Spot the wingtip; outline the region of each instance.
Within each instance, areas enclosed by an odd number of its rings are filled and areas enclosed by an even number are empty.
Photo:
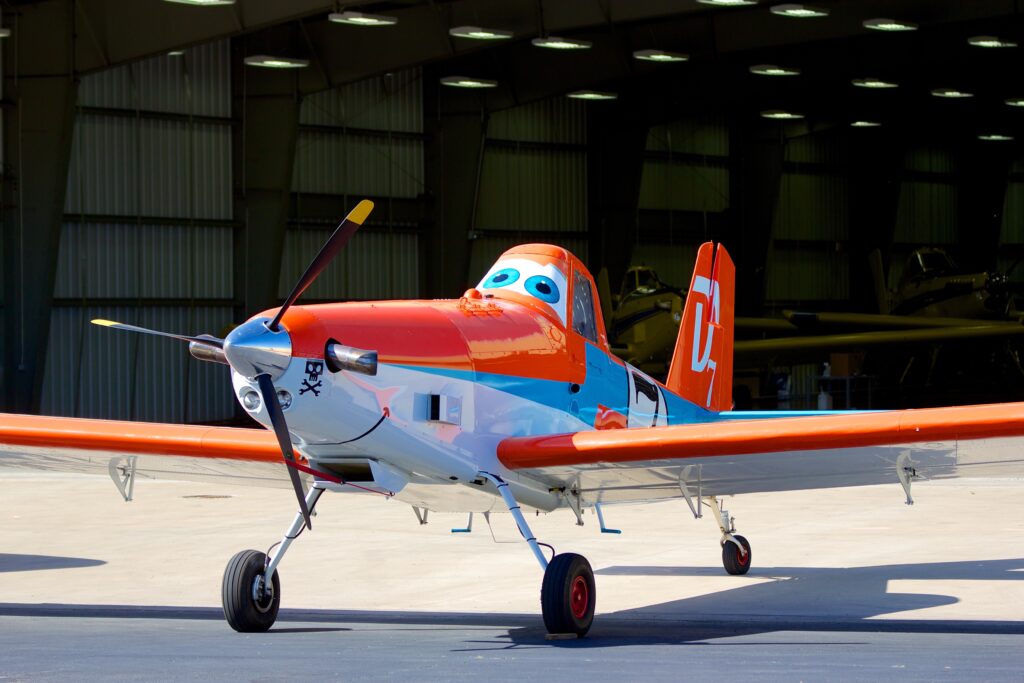
[[[361,226],[374,207],[374,203],[370,200],[364,199],[349,213],[347,220],[348,220]]]

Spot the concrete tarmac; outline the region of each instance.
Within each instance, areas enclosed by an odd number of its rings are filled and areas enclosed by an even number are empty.
[[[455,680],[485,676],[507,681],[559,671],[588,674],[586,680],[678,680],[681,674],[735,681],[755,674],[759,680],[1020,680],[1024,659],[1024,501],[1024,481],[998,480],[914,483],[916,506],[905,506],[900,485],[745,496],[726,499],[740,532],[753,543],[753,570],[745,577],[728,576],[722,571],[717,528],[710,515],[695,521],[682,501],[605,508],[606,522],[624,533],[602,535],[592,514],[581,529],[568,511],[529,518],[539,539],[588,557],[597,573],[598,615],[590,637],[580,642],[545,641],[539,611],[540,570],[506,514],[492,516],[492,529],[477,515],[472,534],[450,533],[467,522],[461,515],[431,515],[425,527],[404,504],[369,496],[326,494],[312,529],[296,542],[281,566],[283,614],[272,634],[238,635],[220,620],[220,579],[227,560],[241,548],[267,549],[289,524],[296,506],[288,491],[174,482],[138,482],[133,503],[123,503],[110,481],[101,477],[29,474],[0,470],[0,679],[57,680],[100,678],[289,680],[316,673],[343,680]]]

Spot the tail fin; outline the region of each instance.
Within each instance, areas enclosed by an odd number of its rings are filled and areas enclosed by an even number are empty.
[[[699,249],[674,351],[666,382],[667,388],[696,405],[712,411],[730,410],[732,406],[733,337],[735,266],[723,245],[719,244],[716,251],[712,242],[706,242]]]

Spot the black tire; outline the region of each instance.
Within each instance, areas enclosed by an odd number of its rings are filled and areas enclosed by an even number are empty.
[[[255,550],[245,550],[236,554],[227,564],[222,583],[222,606],[227,623],[236,631],[246,633],[267,631],[274,623],[278,614],[280,602],[280,581],[276,569],[272,577],[272,594],[258,601],[255,594],[258,579],[261,583],[266,563],[266,554]]]
[[[722,546],[722,558],[724,567],[727,572],[732,575],[743,575],[747,573],[751,566],[752,554],[749,542],[743,536],[737,535],[732,536],[742,545],[746,552],[742,554],[736,544],[730,541],[725,541]]]
[[[596,589],[593,572],[590,563],[582,556],[571,552],[555,556],[549,564],[544,575],[541,592],[541,603],[544,622],[548,632],[554,634],[573,633],[580,637],[584,636],[590,628],[593,621],[596,603]]]

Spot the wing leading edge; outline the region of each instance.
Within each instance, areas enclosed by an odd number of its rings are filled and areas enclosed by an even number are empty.
[[[699,485],[705,496],[865,485],[900,481],[898,472],[906,468],[918,478],[930,479],[963,476],[1007,476],[1024,474],[1024,403],[1017,403],[870,413],[750,420],[733,420],[645,429],[592,431],[539,437],[512,437],[499,443],[498,459],[510,469],[560,485],[575,487],[591,502],[639,501],[681,496],[681,483],[694,492]]]

